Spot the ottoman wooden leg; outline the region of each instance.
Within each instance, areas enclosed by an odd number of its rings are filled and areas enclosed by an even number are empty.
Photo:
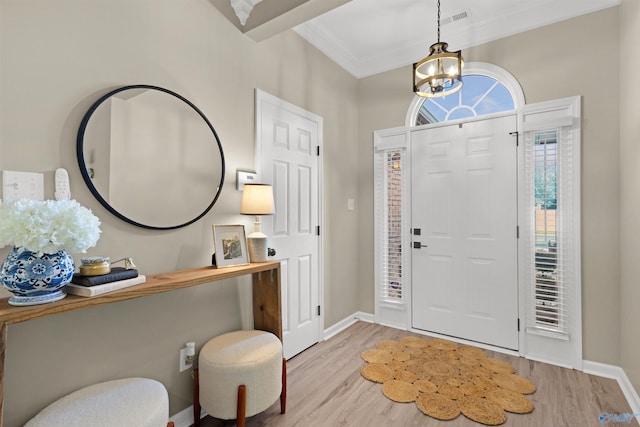
[[[286,396],[287,390],[286,367],[286,360],[287,359],[283,358],[282,363],[282,389],[280,397],[281,414],[284,414],[286,410]]]
[[[236,419],[237,423],[237,427],[245,427],[246,402],[246,386],[241,384],[238,388],[237,411],[237,417]]]
[[[193,427],[200,427],[200,416],[201,408],[199,398],[199,373],[197,367],[193,371],[194,380],[193,399],[193,412],[194,422]]]

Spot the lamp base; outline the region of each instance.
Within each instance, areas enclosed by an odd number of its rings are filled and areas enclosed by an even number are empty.
[[[247,238],[247,246],[250,262],[254,263],[259,262],[267,262],[267,236],[262,233],[251,233]]]

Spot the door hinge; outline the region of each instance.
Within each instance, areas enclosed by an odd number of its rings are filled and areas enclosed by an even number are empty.
[[[319,304],[317,307],[317,315],[320,316],[321,314],[321,307]]]
[[[508,134],[514,136],[515,134],[516,140],[516,146],[519,146],[519,133],[516,131],[512,132],[511,132]]]
[[[520,225],[516,226],[516,236],[518,240],[520,236],[520,231],[519,226]]]
[[[520,320],[518,317],[517,322],[517,331],[520,332]]]
[[[320,236],[320,226],[318,226],[320,225],[316,226],[316,235],[319,236]]]
[[[320,156],[320,147],[318,144],[317,148],[316,152],[317,150],[317,156]]]

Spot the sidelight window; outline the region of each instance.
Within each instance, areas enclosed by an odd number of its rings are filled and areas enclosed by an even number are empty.
[[[382,241],[384,242],[382,275],[381,300],[388,302],[403,302],[403,282],[402,259],[403,249],[402,245],[403,231],[403,191],[405,175],[404,159],[404,150],[395,149],[386,151],[380,156],[383,163],[382,168],[384,172],[384,184],[379,195],[383,200],[381,206],[384,210],[381,216],[383,223],[384,236]]]
[[[408,147],[409,133],[401,128],[374,132],[374,210],[375,288],[376,322],[390,326],[407,328],[408,315],[411,299],[410,243],[409,226],[410,222],[409,195],[409,169],[410,163]]]
[[[579,129],[579,104],[577,99],[565,99],[528,106],[524,116],[524,157],[523,216],[521,226],[523,280],[525,284],[527,308],[526,332],[567,340],[579,330],[579,321],[580,269],[579,152],[580,148]]]
[[[535,261],[534,270],[535,278],[533,291],[534,295],[534,308],[535,325],[542,327],[548,327],[555,330],[562,329],[566,321],[566,307],[562,281],[559,275],[558,257],[557,224],[556,218],[558,185],[557,181],[558,153],[558,131],[554,130],[534,131],[532,148],[534,207],[534,253]]]

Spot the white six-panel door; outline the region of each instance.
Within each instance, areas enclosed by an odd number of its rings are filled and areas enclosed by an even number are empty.
[[[517,176],[516,139],[509,134],[516,129],[516,116],[504,117],[413,131],[411,136],[412,206],[412,324],[415,328],[511,349],[518,349],[517,212]]]
[[[281,280],[284,356],[289,358],[320,341],[321,317],[319,313],[320,241],[317,228],[320,224],[319,193],[319,161],[318,148],[321,143],[322,131],[322,118],[260,91],[256,91],[257,115],[257,164],[261,182],[273,185],[275,208],[275,215],[262,217],[263,230],[269,237],[269,247],[276,250],[275,259],[281,260]]]

